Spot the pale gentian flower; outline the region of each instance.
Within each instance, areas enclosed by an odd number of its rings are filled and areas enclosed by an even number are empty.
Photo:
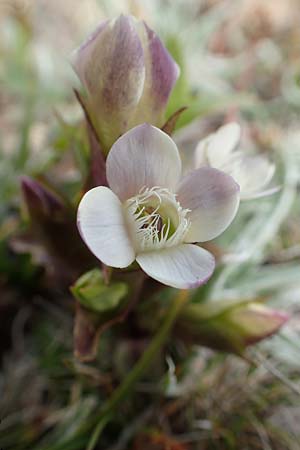
[[[78,226],[82,237],[93,254],[106,265],[118,268],[125,268],[136,260],[142,269],[151,277],[165,284],[178,288],[194,288],[206,282],[213,272],[215,264],[213,256],[206,250],[193,243],[204,242],[213,239],[223,232],[232,221],[237,211],[239,203],[239,187],[230,176],[214,168],[204,167],[194,171],[181,179],[181,161],[177,147],[171,138],[161,130],[147,123],[133,128],[117,140],[110,150],[106,164],[108,183],[110,187],[99,186],[88,191],[81,200],[78,211]]]
[[[278,187],[268,189],[264,190],[271,180],[275,171],[275,165],[268,160],[265,156],[249,154],[236,149],[240,140],[241,133],[241,129],[238,123],[233,122],[225,125],[218,129],[215,133],[211,134],[199,142],[195,151],[195,168],[206,166],[214,167],[231,175],[240,186],[241,196],[242,200],[257,198],[268,195],[278,191]]]
[[[148,122],[161,127],[165,120],[165,110],[170,93],[179,75],[179,68],[156,34],[142,21],[138,20],[132,16],[123,16],[103,22],[81,47],[74,52],[73,65],[87,94],[86,103],[87,108],[96,128],[104,151],[107,152],[116,139],[129,129],[141,123]]]

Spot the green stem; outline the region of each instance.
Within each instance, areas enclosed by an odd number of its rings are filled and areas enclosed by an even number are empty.
[[[137,382],[151,363],[155,355],[159,351],[166,340],[169,333],[188,297],[187,291],[180,291],[171,305],[169,310],[161,326],[148,347],[129,374],[114,392],[110,399],[104,404],[98,418],[98,424],[94,430],[86,450],[93,450],[95,447],[103,430],[111,418],[115,409],[133,388]]]

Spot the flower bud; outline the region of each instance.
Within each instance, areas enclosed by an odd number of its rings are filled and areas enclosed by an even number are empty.
[[[57,196],[49,190],[45,188],[42,184],[37,181],[26,176],[22,176],[21,185],[22,191],[24,198],[29,214],[33,220],[40,221],[50,218],[52,221],[60,218],[64,214],[65,208],[63,203],[58,196]]]
[[[30,220],[30,226],[28,232],[25,237],[20,236],[15,241],[14,247],[19,251],[33,251],[36,245],[41,246],[43,253],[42,260],[48,270],[56,275],[62,283],[68,285],[77,278],[80,273],[90,267],[94,262],[93,258],[81,241],[74,218],[74,213],[64,202],[58,195],[39,182],[29,177],[22,177],[21,186],[25,204],[27,209]]]
[[[88,309],[98,313],[106,313],[115,310],[119,307],[121,302],[128,293],[128,286],[122,282],[114,282],[106,286],[102,272],[98,269],[94,269],[81,276],[71,288],[71,292],[81,305]]]
[[[272,309],[258,302],[251,302],[225,307],[220,304],[219,311],[215,303],[206,305],[194,304],[187,305],[178,324],[179,330],[190,340],[201,345],[205,345],[213,349],[242,354],[246,347],[254,344],[276,333],[289,319],[289,315],[282,311]]]
[[[285,312],[273,309],[259,303],[250,303],[245,306],[234,308],[228,316],[229,322],[238,329],[240,330],[239,334],[245,346],[248,345],[254,344],[276,333],[289,319],[289,315]]]
[[[163,125],[165,108],[171,91],[179,75],[179,68],[155,33],[143,22],[139,21],[133,17],[122,15],[115,19],[102,23],[83,45],[76,51],[73,63],[74,68],[82,83],[87,95],[86,102],[88,111],[96,129],[103,149],[107,152],[116,139],[126,131],[140,123],[148,122],[159,127]]]

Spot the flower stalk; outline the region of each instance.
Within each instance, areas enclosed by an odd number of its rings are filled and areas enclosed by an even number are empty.
[[[157,354],[164,344],[174,324],[186,302],[188,299],[188,291],[182,289],[178,294],[173,301],[164,320],[150,344],[139,360],[128,375],[115,391],[112,396],[103,406],[97,418],[98,423],[92,435],[86,450],[93,450],[97,443],[105,426],[110,420],[115,409],[126,397],[133,389],[137,382],[141,377],[152,362],[155,355]]]

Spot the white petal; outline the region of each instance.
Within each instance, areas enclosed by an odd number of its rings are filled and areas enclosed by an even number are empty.
[[[198,168],[206,165],[210,165],[207,155],[207,152],[209,148],[210,144],[214,137],[214,134],[212,134],[201,140],[198,144],[196,148],[194,157],[195,159],[195,168]]]
[[[88,191],[81,200],[78,210],[78,227],[81,235],[86,244],[94,255],[104,263],[109,266],[123,268],[131,264],[135,258],[135,253],[127,232],[123,215],[122,206],[116,195],[109,189],[103,186],[99,186]]]
[[[239,123],[233,122],[225,125],[218,129],[209,143],[209,147],[207,151],[207,156],[209,160],[211,166],[216,168],[220,168],[227,160],[229,156],[237,146],[239,142],[241,134],[241,129]]]
[[[189,217],[191,221],[191,226],[185,238],[185,242],[203,242],[213,239],[223,232],[229,225],[235,217],[239,204],[240,197],[239,192],[239,187],[232,177],[216,169],[209,167],[202,167],[188,174],[181,182],[177,194],[178,200],[182,207],[191,210]]]
[[[135,258],[143,270],[151,277],[166,285],[181,289],[186,289],[195,288],[203,284],[209,279],[213,272],[215,267],[214,257],[210,253],[204,249],[191,244],[183,244],[179,246],[140,254]]]
[[[257,196],[262,190],[271,180],[274,174],[275,170],[275,165],[268,160],[265,156],[261,155],[242,155],[238,153],[240,160],[239,166],[236,170],[232,170],[231,173],[232,177],[240,184],[241,190],[241,196],[243,199],[250,198],[256,198]]]
[[[244,200],[252,200],[261,198],[265,197],[270,196],[280,191],[282,187],[280,186],[274,186],[274,187],[255,193],[248,193],[241,195],[241,199]]]
[[[195,151],[195,163],[197,168],[205,164],[217,168],[221,169],[223,164],[225,164],[233,151],[237,146],[241,135],[241,129],[239,123],[233,122],[225,125],[218,129],[215,133],[211,134],[201,141],[199,143]]]
[[[143,124],[132,129],[119,138],[112,147],[109,153],[106,164],[108,182],[111,188],[118,196],[123,201],[138,194],[141,189],[145,187],[152,187],[156,186],[168,188],[172,191],[177,184],[181,173],[181,162],[178,150],[175,143],[168,135],[157,128],[148,124]]]

